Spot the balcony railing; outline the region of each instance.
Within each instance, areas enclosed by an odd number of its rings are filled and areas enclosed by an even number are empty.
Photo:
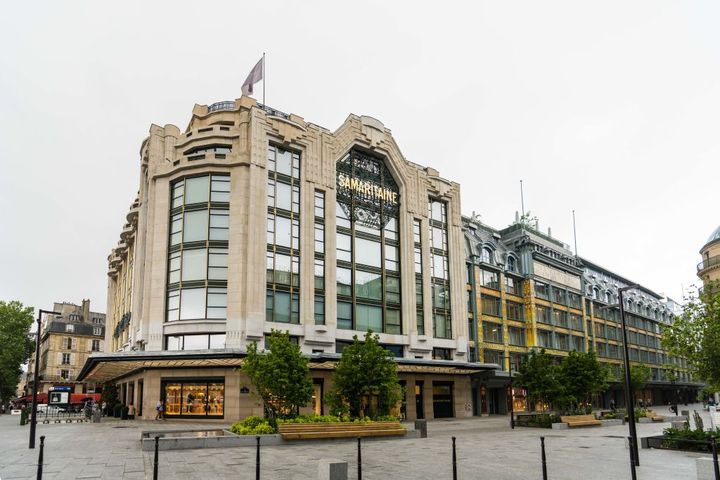
[[[718,255],[709,258],[698,264],[697,267],[698,272],[708,268],[720,265],[720,255]]]

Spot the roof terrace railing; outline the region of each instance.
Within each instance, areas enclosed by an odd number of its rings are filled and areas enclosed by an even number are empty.
[[[211,104],[208,108],[210,112],[222,111],[233,110],[235,109],[235,101],[222,101]]]

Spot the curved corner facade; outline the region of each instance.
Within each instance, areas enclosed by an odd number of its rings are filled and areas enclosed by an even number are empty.
[[[709,282],[720,281],[720,227],[718,227],[711,235],[700,251],[703,260],[697,266],[697,274],[706,286]]]
[[[261,342],[274,329],[286,330],[310,358],[316,392],[311,409],[323,412],[323,393],[329,387],[333,362],[353,337],[372,329],[395,355],[407,395],[402,414],[411,419],[470,415],[470,375],[487,366],[469,362],[465,258],[459,185],[441,178],[437,171],[406,161],[388,129],[375,118],[352,115],[334,132],[244,98],[196,108],[184,133],[174,126],[153,126],[141,147],[140,186],[118,244],[109,257],[107,354],[89,360],[82,375],[94,381],[116,381],[126,404],[134,403],[140,417],[153,418],[157,400],[164,402],[168,416],[236,419],[262,410],[247,379],[236,370],[249,342]]]

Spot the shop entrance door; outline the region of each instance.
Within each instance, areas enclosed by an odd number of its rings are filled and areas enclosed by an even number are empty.
[[[450,418],[454,417],[453,406],[453,382],[433,382],[433,408],[434,418]]]

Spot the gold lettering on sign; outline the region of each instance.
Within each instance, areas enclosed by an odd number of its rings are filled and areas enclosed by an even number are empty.
[[[370,197],[388,202],[393,204],[397,203],[398,194],[390,189],[389,188],[385,188],[373,183],[346,176],[341,173],[338,177],[338,186],[341,188],[347,188],[351,190]]]

